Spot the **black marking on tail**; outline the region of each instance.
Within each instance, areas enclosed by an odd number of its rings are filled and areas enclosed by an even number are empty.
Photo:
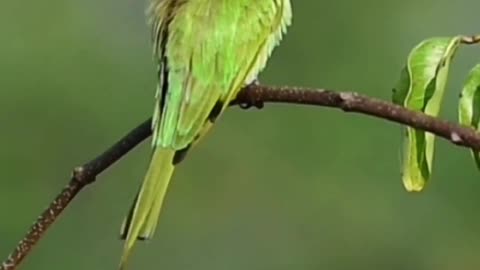
[[[224,103],[222,101],[218,100],[215,104],[210,113],[208,117],[208,120],[213,123],[214,123],[217,118],[221,112],[224,106]]]
[[[125,240],[127,238],[128,232],[130,228],[131,223],[133,216],[136,204],[139,196],[140,190],[139,190],[136,195],[131,207],[126,218],[126,222],[122,232],[121,230],[120,238],[121,240]],[[143,240],[148,240],[149,238],[141,236],[139,236],[138,235],[137,240],[145,241]]]
[[[130,227],[134,212],[135,206],[136,206],[139,195],[139,192],[137,192],[137,193],[134,200],[133,201],[132,206],[131,206],[127,216],[126,217],[126,221],[125,226],[121,229],[123,229],[120,235],[120,239],[124,241],[127,237],[128,233]]]
[[[179,163],[184,160],[187,154],[187,153],[191,146],[191,144],[188,145],[188,146],[180,150],[177,150],[174,155],[172,162],[173,165],[177,165]]]

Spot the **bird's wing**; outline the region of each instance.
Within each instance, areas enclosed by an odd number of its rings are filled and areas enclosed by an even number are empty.
[[[254,77],[264,66],[270,52],[266,48],[273,48],[278,32],[282,32],[282,20],[286,1],[237,0],[239,2],[229,1],[188,1],[170,8],[165,5],[162,17],[158,19],[155,35],[155,49],[159,65],[159,90],[157,95],[156,116],[154,117],[155,141],[157,145],[179,149],[187,147],[196,137],[208,119],[214,120],[250,77]]]

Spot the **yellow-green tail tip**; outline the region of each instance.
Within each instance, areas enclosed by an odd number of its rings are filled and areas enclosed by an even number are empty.
[[[174,168],[173,162],[176,150],[161,148],[156,148],[153,153],[151,161],[140,190],[134,201],[133,206],[129,212],[123,223],[121,231],[121,236],[125,241],[123,252],[120,262],[119,269],[121,270],[126,269],[127,261],[137,240],[139,240],[151,238],[155,230],[160,212]]]

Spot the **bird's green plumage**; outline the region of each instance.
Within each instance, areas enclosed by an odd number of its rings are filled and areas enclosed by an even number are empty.
[[[152,29],[152,36],[155,60],[158,64],[158,84],[153,122],[153,157],[139,194],[133,206],[133,211],[126,221],[123,229],[126,238],[122,266],[138,237],[148,238],[153,234],[169,180],[173,171],[175,153],[189,147],[203,135],[243,86],[252,82],[264,67],[273,49],[277,45],[291,20],[291,11],[290,0],[152,0],[148,13]]]

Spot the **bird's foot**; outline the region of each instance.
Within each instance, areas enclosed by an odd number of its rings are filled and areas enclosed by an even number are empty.
[[[240,108],[243,109],[249,109],[253,107],[254,107],[258,109],[262,109],[264,107],[264,103],[263,101],[255,100],[251,100],[247,101],[244,101],[239,104]],[[244,88],[254,87],[260,85],[258,78],[256,78],[249,84]]]

